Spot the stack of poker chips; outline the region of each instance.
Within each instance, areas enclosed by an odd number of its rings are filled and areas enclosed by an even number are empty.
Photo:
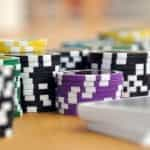
[[[53,77],[53,74],[54,68],[52,64],[53,57],[49,54],[50,55],[46,54],[41,55],[29,54],[31,55],[21,56],[20,56],[22,67],[22,95],[22,107],[24,112],[43,112],[54,111],[55,109],[55,88],[56,86],[55,81]],[[54,58],[57,58],[57,55],[55,55],[56,57]]]
[[[22,86],[20,90],[20,86],[23,84],[20,81],[20,72],[22,68],[21,67],[25,65],[23,64],[16,64],[18,60],[19,62],[20,60],[20,58],[17,56],[20,56],[21,57],[27,55],[34,54],[39,55],[44,53],[46,49],[47,42],[48,41],[44,39],[34,40],[11,40],[1,39],[0,42],[0,52],[8,56],[16,56],[18,57],[16,58],[15,58],[9,62],[9,65],[14,64],[12,65],[16,65],[15,69],[16,68],[20,70],[16,73],[17,75],[16,80],[18,81],[16,82],[15,83],[16,87],[15,92],[16,93],[14,97],[15,101],[15,115],[17,116],[21,116],[22,114],[22,110],[19,103],[20,103],[19,100],[20,100],[22,104],[22,100]]]
[[[115,39],[114,41],[109,39],[92,39],[94,40],[82,41],[66,42],[62,44],[62,47],[67,48],[81,49],[98,50],[105,51],[112,50],[116,51],[114,50],[127,50],[134,51],[141,50],[139,51],[148,50],[150,47],[150,43],[149,41],[145,42],[147,41],[138,41],[140,42],[125,44],[127,43],[119,43],[115,42]]]
[[[12,129],[13,117],[13,113],[14,107],[13,109],[14,100],[13,102],[14,92],[14,74],[13,69],[9,67],[5,67],[1,66],[0,69],[0,101],[0,137],[10,137],[12,134]]]
[[[87,49],[78,49],[76,50],[72,48],[68,48],[64,49],[60,49],[58,53],[56,54],[60,56],[59,57],[57,64],[60,67],[61,71],[65,70],[80,69],[84,69],[88,68],[88,56],[90,51]],[[51,54],[54,55],[55,55],[55,53]]]
[[[150,30],[148,29],[139,29],[135,30],[131,29],[124,29],[122,30],[114,30],[100,33],[98,38],[88,40],[64,42],[62,45],[62,47],[67,48],[78,48],[82,49],[99,50],[117,50],[115,49],[124,50],[128,50],[132,51],[139,50],[149,50],[150,48]]]
[[[13,100],[14,100],[14,115],[17,116],[22,116],[22,109],[20,104],[20,100],[21,96],[20,98],[21,89],[20,84],[21,86],[21,68],[20,59],[16,57],[4,56],[0,56],[0,66],[5,66],[10,67],[14,69],[14,80],[13,78],[14,82],[15,92]]]
[[[104,39],[102,40],[107,39],[112,40],[118,43],[130,44],[140,42],[148,42],[150,38],[150,29],[135,29],[137,30],[133,29],[124,29],[122,30],[114,30],[106,32],[101,32],[99,36],[99,39]]]
[[[58,110],[60,113],[65,114],[76,115],[77,113],[77,108],[79,103],[84,102],[92,101],[105,100],[119,99],[121,95],[123,79],[123,74],[120,72],[112,72],[102,71],[102,72],[94,70],[72,70],[68,71],[60,72],[57,75],[57,80],[58,84],[56,92],[57,98],[57,102],[56,102]]]
[[[96,38],[96,39],[87,40],[81,41],[68,42],[64,42],[62,45],[62,47],[69,48],[74,48],[89,49],[100,49],[100,48],[105,46],[105,45],[109,46],[108,45],[110,46],[114,44],[115,43],[111,40],[105,39],[107,40],[103,39],[105,40],[100,40]]]
[[[55,103],[56,95],[55,91],[56,87],[55,77],[57,73],[61,70],[74,69],[84,69],[82,68],[86,66],[88,67],[87,61],[88,55],[88,51],[86,50],[84,51],[74,51],[68,52],[70,51],[62,52],[57,52],[50,54],[51,53],[41,55],[37,55],[33,54],[23,56],[19,56],[21,61],[23,77],[22,80],[22,98],[21,96],[22,106],[24,112],[48,112],[56,110]]]
[[[87,49],[91,50],[96,49],[103,50],[107,48],[112,49],[112,45],[116,44],[111,40],[107,39],[102,40],[98,39],[90,39],[92,40],[77,41],[71,42],[67,41],[69,42],[64,42],[62,45],[62,47],[67,48],[82,49]]]
[[[89,56],[90,68],[93,69],[106,69],[111,71],[112,70],[117,70],[122,71],[124,75],[124,79],[122,96],[124,97],[128,97],[143,96],[150,95],[150,53],[146,51],[144,52],[140,52],[118,51],[102,52],[94,51],[96,52],[91,52]]]
[[[19,83],[15,85],[19,86],[21,85],[21,91],[20,89],[21,95],[21,99],[20,97],[21,103],[21,107],[22,105],[23,110],[28,109],[28,111],[33,111],[33,112],[37,111],[37,107],[35,109],[34,105],[35,103],[35,107],[40,105],[40,109],[39,106],[38,109],[43,110],[42,105],[46,106],[44,110],[50,105],[54,105],[50,103],[49,98],[50,92],[52,92],[53,88],[49,87],[49,84],[46,84],[50,83],[51,87],[53,83],[48,79],[48,78],[52,71],[51,67],[49,67],[51,62],[47,56],[48,55],[44,55],[46,49],[47,41],[48,40],[41,39],[39,40],[0,40],[0,52],[4,53],[6,55],[16,56],[21,62],[21,69],[22,75],[21,84]],[[25,97],[28,103],[29,107],[30,108],[26,108],[26,102],[24,101]],[[38,92],[38,88],[42,90],[42,96],[39,90]],[[42,63],[42,61],[41,57],[44,59]],[[32,78],[34,78],[33,82],[32,84]],[[39,103],[39,99],[41,100]],[[37,59],[39,58],[40,60]],[[44,70],[43,68],[44,65]]]

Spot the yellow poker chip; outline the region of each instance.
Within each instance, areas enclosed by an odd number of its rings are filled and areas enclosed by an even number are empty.
[[[47,45],[47,40],[42,39],[38,40],[1,40],[0,38],[0,52],[5,53],[11,54],[12,53],[21,53],[19,54],[30,53],[40,54],[44,52],[45,52]]]
[[[106,32],[103,33],[99,36],[103,35],[102,36],[107,38],[111,38],[117,42],[118,43],[131,44],[138,41],[143,41],[147,39],[150,39],[150,29],[144,29],[134,30],[130,29],[130,30],[125,29],[127,30],[122,30]]]

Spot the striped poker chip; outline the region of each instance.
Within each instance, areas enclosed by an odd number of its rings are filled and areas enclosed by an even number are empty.
[[[116,98],[120,98],[122,89],[123,78],[123,74],[120,72],[108,72],[104,71],[104,72],[92,70],[72,70],[68,71],[60,72],[57,75],[58,86],[56,90],[56,94],[57,98],[56,104],[58,108],[58,111],[63,114],[76,115],[77,113],[77,107],[80,102],[94,101],[103,100],[111,100]],[[72,79],[73,82],[71,82],[71,77]]]
[[[90,68],[93,69],[98,69],[117,70],[122,71],[124,75],[124,79],[122,96],[125,97],[141,96],[148,95],[150,94],[150,53],[145,51],[141,52],[133,52],[125,51],[119,52],[121,51],[99,52],[95,52],[97,51],[93,52],[89,55]]]
[[[0,52],[10,54],[15,54],[13,53],[19,54],[17,53],[24,54],[29,53],[42,54],[44,51],[45,53],[45,51],[47,44],[47,40],[41,39],[37,40],[0,40]]]
[[[54,58],[56,58],[49,54],[41,55],[29,54],[31,55],[21,56],[20,56],[22,67],[22,90],[21,94],[22,102],[22,107],[24,112],[47,112],[56,110],[55,105],[55,89],[56,85],[55,80],[53,76],[53,71],[55,70],[55,66],[51,63]]]
[[[79,50],[76,50],[68,48],[69,49],[61,49],[62,52],[59,53],[60,57],[59,61],[59,65],[61,69],[61,70],[65,70],[80,69],[84,69],[88,68],[88,58],[89,50],[87,49],[81,50],[83,49]]]
[[[61,79],[64,81],[68,80],[72,82],[73,81],[85,81],[85,80],[90,82],[91,80],[92,82],[104,80],[105,81],[110,81],[117,80],[119,75],[120,76],[122,76],[122,73],[118,72],[119,73],[113,72],[110,74],[108,74],[108,71],[103,71],[103,72],[95,70],[84,70],[83,72],[80,70],[71,70],[71,72],[69,71],[60,72],[58,73],[58,77],[61,81]],[[118,76],[116,76],[117,73]]]
[[[13,112],[14,108],[13,107],[14,103],[13,99],[14,95],[14,74],[13,69],[9,67],[5,67],[1,66],[0,69],[0,101],[0,137],[10,137],[12,134],[12,129],[13,117]]]
[[[5,56],[0,56],[0,66],[5,66],[9,67],[14,68],[14,81],[15,89],[14,94],[15,92],[14,97],[14,115],[17,116],[22,116],[22,109],[20,104],[20,100],[21,86],[20,88],[21,82],[20,84],[21,80],[21,68],[20,59],[15,57]]]

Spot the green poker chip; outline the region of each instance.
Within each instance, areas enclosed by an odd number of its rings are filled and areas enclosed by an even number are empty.
[[[21,68],[20,59],[17,57],[5,56],[1,55],[3,56],[0,56],[0,65],[3,66],[8,66],[13,68],[14,70],[14,83],[15,87],[14,100],[14,116],[17,117],[22,116],[23,112],[21,108],[20,102],[21,96],[20,91],[21,93],[21,86],[20,88],[21,82]]]

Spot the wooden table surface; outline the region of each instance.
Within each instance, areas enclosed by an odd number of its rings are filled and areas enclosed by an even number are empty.
[[[128,143],[128,141],[114,138],[100,134],[95,133],[87,130],[86,125],[86,124],[79,119],[80,118],[69,116],[63,116],[63,115],[43,113],[44,114],[25,114],[22,118],[18,118],[15,120],[14,127],[14,136],[9,139],[1,139],[0,142],[0,149],[3,150],[58,150],[108,150],[131,150],[144,149],[144,148],[140,146],[133,143]]]

